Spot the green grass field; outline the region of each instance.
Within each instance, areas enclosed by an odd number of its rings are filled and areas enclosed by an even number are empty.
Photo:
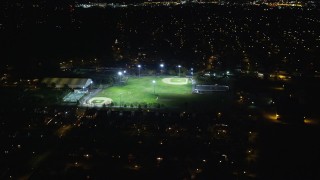
[[[187,81],[183,78],[174,78],[170,80],[172,81],[170,82],[183,82]]]
[[[191,95],[191,84],[181,85],[173,85],[162,82],[162,78],[146,77],[140,78],[129,78],[127,84],[119,86],[115,86],[105,89],[95,96],[98,97],[107,97],[112,99],[115,104],[119,104],[121,97],[121,104],[125,104],[129,105],[134,103],[137,104],[146,104],[158,103],[163,104],[167,106],[171,106],[175,104],[176,98],[172,97],[183,97]],[[155,83],[151,82],[155,79]],[[173,79],[179,81],[179,79]]]
[[[226,95],[220,93],[208,95],[204,95],[192,94],[192,86],[190,82],[188,84],[180,85],[176,85],[164,83],[160,77],[150,77],[132,78],[130,77],[127,84],[119,86],[115,86],[107,88],[98,93],[95,97],[103,97],[112,98],[114,105],[118,106],[121,98],[121,106],[125,105],[130,106],[131,104],[135,106],[139,105],[149,104],[159,104],[163,107],[175,107],[179,108],[183,107],[187,104],[197,107],[207,107],[216,105],[220,105],[225,98],[222,98]],[[174,83],[185,82],[187,81],[185,79],[173,78],[170,82]],[[157,81],[153,84],[153,80]]]

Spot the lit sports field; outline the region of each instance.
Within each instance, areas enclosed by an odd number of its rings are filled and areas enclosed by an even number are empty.
[[[190,80],[186,78],[153,77],[147,77],[135,78],[129,77],[127,84],[119,86],[115,86],[104,89],[93,98],[92,97],[91,102],[98,106],[102,102],[108,102],[112,101],[114,106],[119,106],[121,100],[121,106],[125,105],[129,108],[132,104],[135,108],[139,105],[144,106],[147,104],[148,107],[158,107],[159,105],[162,107],[168,107],[183,108],[187,106],[194,108],[201,108],[206,107],[221,106],[225,100],[225,93],[220,93],[208,95],[204,95],[192,94],[192,85]],[[108,101],[103,101],[104,99],[108,99]],[[152,81],[155,80],[155,83]]]
[[[161,104],[167,107],[179,105],[177,99],[192,95],[191,92],[191,82],[186,78],[166,78],[144,77],[140,78],[129,78],[127,83],[123,85],[119,86],[114,86],[106,89],[97,94],[95,98],[110,98],[114,104],[114,105],[118,106],[121,99],[121,106],[127,105],[129,107],[131,104],[135,106],[148,104],[149,105]],[[155,83],[152,83],[154,79]],[[96,103],[99,101],[95,101]]]

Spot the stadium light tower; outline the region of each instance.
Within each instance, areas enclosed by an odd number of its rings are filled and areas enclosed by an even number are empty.
[[[155,95],[155,85],[156,81],[154,80],[152,81],[153,85],[154,93]]]
[[[119,81],[121,84],[121,80],[122,72],[119,71],[118,73],[119,77]]]
[[[161,69],[160,70],[161,74],[162,74],[164,66],[163,62],[161,65],[160,63],[160,67]]]
[[[179,78],[180,76],[180,71],[181,65],[178,65],[179,73]]]
[[[140,79],[140,73],[141,65],[140,64],[136,67],[138,67],[139,77]]]

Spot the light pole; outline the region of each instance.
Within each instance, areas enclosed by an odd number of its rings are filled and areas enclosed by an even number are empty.
[[[154,93],[155,95],[155,85],[156,81],[154,80],[152,81],[153,85]]]
[[[119,77],[119,81],[121,84],[121,80],[122,72],[119,71],[118,73]]]
[[[191,68],[191,75],[193,78],[193,68]]]
[[[160,64],[160,66],[161,70],[160,68],[161,74],[162,74],[164,66],[164,64]]]
[[[180,71],[181,65],[178,65],[179,73],[179,78],[180,76]]]
[[[141,65],[136,66],[138,67],[139,77],[140,79],[140,73]]]

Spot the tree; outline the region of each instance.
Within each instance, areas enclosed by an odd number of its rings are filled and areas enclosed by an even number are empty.
[[[38,85],[39,88],[44,88],[42,89],[48,88],[48,85],[45,83],[39,83],[39,87]]]
[[[70,91],[72,89],[67,85],[69,84],[64,84],[63,89],[65,91]]]
[[[52,82],[51,85],[52,88],[56,88],[56,83]]]

